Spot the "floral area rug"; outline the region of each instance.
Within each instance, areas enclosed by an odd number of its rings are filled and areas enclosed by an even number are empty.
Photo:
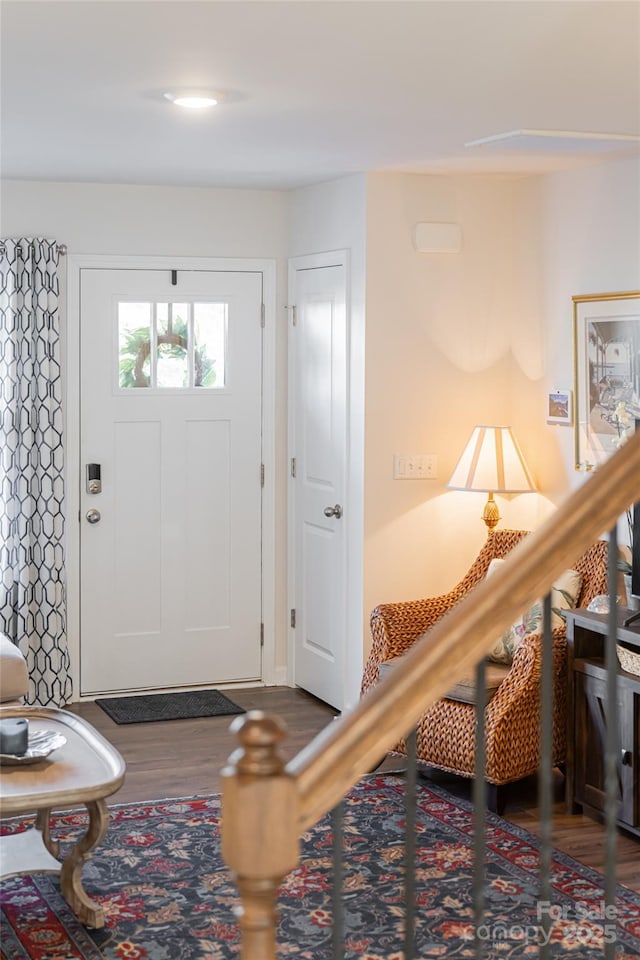
[[[219,855],[220,799],[214,796],[112,806],[109,832],[83,870],[85,890],[105,907],[106,927],[92,931],[78,923],[60,895],[58,877],[46,874],[8,878],[1,883],[0,957],[4,960],[228,960],[239,956],[239,942],[233,909],[237,904],[236,891]],[[488,958],[537,957],[542,937],[541,915],[551,915],[551,956],[587,960],[603,955],[603,942],[615,939],[617,959],[640,957],[640,896],[620,886],[614,916],[608,915],[603,905],[602,876],[562,854],[554,855],[551,903],[539,899],[537,840],[529,833],[495,816],[488,815],[485,922],[478,932]],[[362,780],[347,798],[345,821],[345,959],[398,960],[403,956],[403,779],[373,775]],[[473,825],[470,805],[432,785],[418,784],[417,837],[417,954],[420,958],[473,957],[475,952],[471,902]],[[285,881],[280,902],[279,956],[318,960],[331,957],[331,830],[327,817],[304,837],[302,865]],[[73,842],[85,821],[82,812],[55,814],[52,833],[65,845]],[[26,819],[4,821],[4,834],[24,829]]]

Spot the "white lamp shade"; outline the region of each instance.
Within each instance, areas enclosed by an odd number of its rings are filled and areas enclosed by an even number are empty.
[[[536,487],[525,461],[523,455],[510,427],[498,426],[476,426],[459,460],[447,485],[449,489],[480,491],[491,493],[517,493],[534,491]]]

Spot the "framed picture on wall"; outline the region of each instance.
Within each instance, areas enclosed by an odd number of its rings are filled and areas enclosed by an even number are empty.
[[[550,392],[547,396],[547,422],[560,424],[571,425],[573,421],[572,391],[560,388]]]
[[[614,293],[573,296],[574,385],[575,403],[575,469],[589,470],[606,460],[635,430],[635,418],[640,417],[640,290]]]

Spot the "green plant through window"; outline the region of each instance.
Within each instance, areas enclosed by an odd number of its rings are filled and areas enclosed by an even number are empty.
[[[178,388],[224,386],[226,315],[226,305],[211,303],[181,304],[172,303],[119,303],[119,386],[123,389],[151,387]],[[155,341],[155,356],[152,360]]]

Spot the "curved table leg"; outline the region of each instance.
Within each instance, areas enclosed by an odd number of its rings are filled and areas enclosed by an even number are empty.
[[[50,819],[51,809],[38,810],[36,814],[35,829],[41,833],[42,840],[45,847],[51,855],[57,858],[59,853],[59,843],[52,839],[50,832]]]
[[[104,913],[102,907],[88,897],[82,885],[82,867],[90,852],[105,836],[109,822],[109,813],[105,799],[85,803],[89,816],[89,824],[86,832],[73,847],[61,865],[61,888],[63,896],[81,922],[87,926],[97,928],[104,926]]]

